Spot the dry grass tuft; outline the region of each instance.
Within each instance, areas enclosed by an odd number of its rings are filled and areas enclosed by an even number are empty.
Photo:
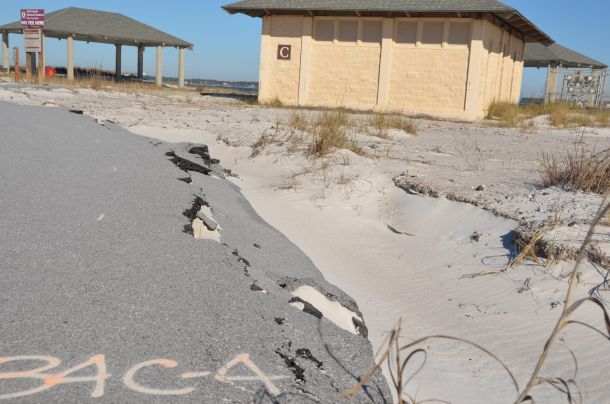
[[[508,127],[512,127],[516,126],[519,122],[519,113],[518,108],[515,104],[507,102],[497,102],[493,101],[488,108],[487,118],[498,121],[500,126]]]
[[[309,147],[308,154],[313,157],[322,157],[337,149],[346,149],[358,154],[362,154],[362,148],[355,140],[348,135],[346,128],[349,123],[348,115],[343,112],[324,112],[317,117],[311,124],[308,131],[312,137],[312,142]]]
[[[538,253],[540,250],[539,245],[545,235],[549,229],[542,229],[534,235],[528,243],[521,241],[517,241],[517,245],[520,251],[518,255],[508,264],[505,270],[507,270],[519,265],[528,257],[534,262],[542,267],[547,268],[551,265],[553,261],[552,259],[544,260],[539,257]]]
[[[358,154],[364,154],[363,149],[349,132],[351,124],[347,113],[338,110],[330,112],[325,112],[315,116],[309,117],[299,110],[293,111],[286,122],[277,121],[273,127],[274,133],[268,134],[266,130],[252,146],[253,151],[251,157],[255,157],[263,149],[270,144],[288,145],[287,151],[291,152],[302,150],[310,157],[316,158],[328,155],[338,149],[346,149]]]
[[[382,114],[376,114],[369,117],[365,124],[367,131],[370,135],[384,139],[388,139],[388,131],[389,127],[386,116]],[[367,129],[372,128],[372,131]]]
[[[365,123],[368,129],[372,127],[373,131],[367,130],[370,135],[385,139],[387,139],[389,129],[394,129],[401,130],[412,135],[417,135],[418,125],[411,119],[400,116],[390,116],[383,114],[376,114],[371,116]]]
[[[395,116],[388,119],[390,127],[396,129],[401,130],[412,135],[417,135],[418,127],[414,120],[404,117],[399,116]]]
[[[552,125],[558,128],[591,127],[609,127],[610,112],[583,108],[577,108],[566,103],[555,103],[547,106],[540,104],[529,104],[522,106],[518,106],[512,103],[506,102],[497,102],[493,101],[488,108],[487,118],[496,121],[499,126],[506,127],[523,127],[525,121],[537,116],[548,115]],[[529,124],[528,130],[533,129],[533,123]]]
[[[556,127],[567,127],[569,120],[569,116],[571,108],[566,104],[560,103],[562,104],[554,104],[549,107],[549,112],[551,124]]]
[[[598,152],[590,149],[582,142],[577,142],[573,149],[567,152],[565,156],[558,157],[547,153],[543,153],[541,164],[542,185],[545,187],[553,186],[557,186],[569,191],[581,191],[602,194],[607,194],[610,190],[610,150],[608,149]]]

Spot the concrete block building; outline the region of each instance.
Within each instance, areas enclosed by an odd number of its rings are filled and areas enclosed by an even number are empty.
[[[517,102],[520,96],[525,42],[532,42],[550,45],[554,41],[516,10],[496,0],[382,0],[376,1],[354,0],[245,0],[223,7],[226,11],[262,18],[262,33],[259,86],[259,99],[263,102],[277,99],[289,105],[336,107],[427,115],[462,120],[476,120],[484,117],[488,106],[493,100]]]

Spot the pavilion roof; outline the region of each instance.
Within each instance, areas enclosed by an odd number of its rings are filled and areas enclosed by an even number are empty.
[[[47,13],[45,17],[44,35],[48,37],[64,39],[71,35],[75,40],[114,44],[137,46],[163,46],[167,47],[192,48],[193,44],[171,35],[119,13],[102,11],[74,7],[70,7]],[[23,28],[19,20],[12,23],[0,26],[0,32],[21,33]]]

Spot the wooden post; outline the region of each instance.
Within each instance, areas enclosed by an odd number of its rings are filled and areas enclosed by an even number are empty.
[[[185,85],[185,49],[180,47],[179,52],[179,56],[178,83],[178,87],[182,89]]]
[[[163,47],[161,46],[157,46],[156,61],[156,85],[158,86],[162,86],[163,69],[162,66],[162,53]]]
[[[31,55],[31,70],[32,80],[37,76],[38,68],[38,53],[36,52],[32,52]]]
[[[377,107],[379,110],[383,110],[387,109],[389,101],[391,66],[391,55],[393,43],[394,27],[394,19],[388,18],[384,18],[382,25],[382,35],[381,44],[380,63],[378,79],[377,98]]]
[[[555,90],[556,84],[557,68],[549,65],[547,71],[547,78],[545,92],[545,105],[551,104],[555,102]]]
[[[74,81],[74,58],[73,43],[73,39],[74,39],[72,35],[67,36],[67,77],[68,81]]]
[[[19,53],[19,48],[15,46],[14,51],[14,75],[15,81],[17,84],[20,80],[20,72]]]
[[[120,80],[122,72],[122,57],[121,46],[120,44],[116,44],[116,49],[115,56],[116,54],[115,61],[115,80],[118,82]]]
[[[143,78],[143,74],[144,72],[143,67],[144,51],[145,49],[143,45],[139,45],[141,46],[138,46],[138,52],[137,71],[138,77],[141,81]]]
[[[7,31],[3,31],[2,36],[2,42],[3,64],[3,68],[7,74],[10,70],[9,61],[9,34]]]
[[[26,52],[26,83],[30,83],[32,79],[32,76],[33,54],[30,52]]]
[[[46,72],[45,71],[45,65],[44,42],[44,33],[42,29],[40,31],[40,38],[41,46],[39,54],[38,69],[38,79],[37,81],[39,85],[43,84],[45,79]]]

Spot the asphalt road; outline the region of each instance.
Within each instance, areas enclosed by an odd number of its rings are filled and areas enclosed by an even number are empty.
[[[0,401],[21,403],[146,402],[329,402],[337,394],[353,386],[371,362],[373,353],[367,338],[342,329],[328,321],[289,305],[292,289],[308,284],[358,314],[356,304],[342,291],[327,283],[312,263],[297,247],[258,217],[234,184],[222,178],[221,168],[190,152],[189,145],[172,145],[134,135],[108,122],[103,123],[62,109],[0,104]],[[203,204],[208,205],[219,227],[220,241],[194,239],[191,229],[193,213]],[[357,397],[343,400],[349,402],[384,402],[392,399],[384,379],[377,375]],[[196,167],[216,170],[203,175]]]

